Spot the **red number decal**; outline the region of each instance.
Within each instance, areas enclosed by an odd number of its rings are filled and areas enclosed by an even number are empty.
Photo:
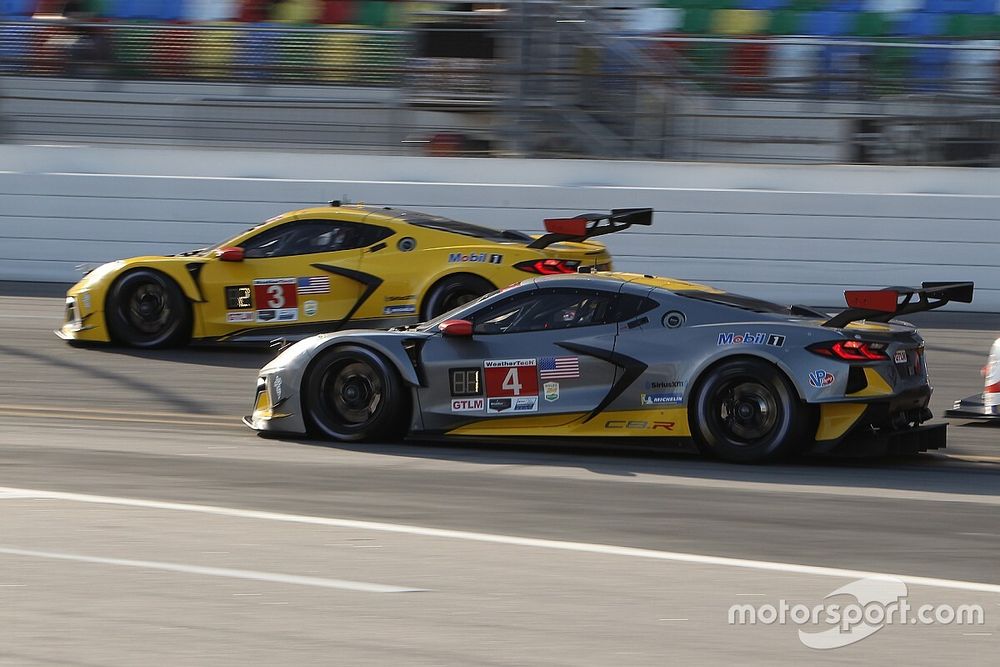
[[[486,396],[491,397],[508,397],[537,396],[539,392],[538,387],[537,368],[535,364],[529,365],[507,365],[485,368],[485,374]]]
[[[269,309],[297,308],[297,286],[294,279],[274,279],[254,283],[254,301],[256,310]]]

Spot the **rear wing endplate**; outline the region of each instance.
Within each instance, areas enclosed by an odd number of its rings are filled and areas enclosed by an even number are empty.
[[[548,233],[531,242],[527,247],[537,249],[544,248],[554,243],[565,241],[582,241],[597,236],[625,230],[634,225],[652,225],[653,208],[629,208],[625,209],[615,209],[608,213],[587,213],[568,218],[552,218],[543,220]]]
[[[841,328],[852,322],[863,320],[886,322],[896,317],[938,308],[952,301],[971,303],[973,299],[974,282],[923,282],[921,288],[893,287],[876,290],[848,290],[844,293],[848,308],[822,324],[826,327]]]

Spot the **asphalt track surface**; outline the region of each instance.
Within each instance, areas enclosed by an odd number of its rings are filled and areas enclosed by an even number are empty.
[[[58,297],[0,295],[0,416],[0,665],[468,665],[861,664],[889,660],[915,664],[957,663],[995,665],[1000,654],[1000,428],[952,423],[947,452],[910,458],[857,461],[810,460],[765,467],[725,465],[691,456],[572,448],[392,443],[360,446],[258,438],[240,424],[266,352],[200,348],[159,352],[71,348],[51,334],[63,314]],[[984,624],[888,625],[863,641],[829,651],[806,648],[797,632],[824,630],[828,625],[729,624],[726,613],[733,604],[821,603],[834,590],[863,576],[862,571],[901,576],[912,604],[978,604],[984,609]],[[934,313],[921,318],[935,392],[932,408],[940,415],[952,400],[981,390],[979,370],[1000,327],[1000,317]],[[23,286],[1,286],[8,294],[28,292]]]

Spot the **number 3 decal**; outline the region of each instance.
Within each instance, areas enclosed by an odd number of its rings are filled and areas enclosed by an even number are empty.
[[[278,310],[297,307],[297,282],[295,278],[274,278],[270,279],[256,279],[253,284],[255,309],[259,310],[266,309]]]
[[[268,285],[267,290],[268,297],[267,304],[268,308],[276,309],[283,308],[286,302],[284,295],[284,290],[282,285]]]

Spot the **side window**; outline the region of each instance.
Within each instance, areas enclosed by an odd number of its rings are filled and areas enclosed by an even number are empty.
[[[572,328],[605,324],[616,294],[592,290],[550,288],[534,290],[529,293],[517,295],[496,303],[473,315],[474,333],[483,334],[514,333]]]
[[[630,294],[620,294],[615,299],[608,312],[608,322],[622,322],[632,320],[649,311],[659,306],[657,302],[649,298]]]
[[[357,247],[368,247],[391,236],[395,233],[392,229],[375,225],[364,224],[358,223],[359,234],[357,239],[358,243]]]
[[[243,243],[246,258],[266,258],[332,252],[365,247],[391,235],[393,230],[377,226],[331,220],[299,220],[267,230]]]

